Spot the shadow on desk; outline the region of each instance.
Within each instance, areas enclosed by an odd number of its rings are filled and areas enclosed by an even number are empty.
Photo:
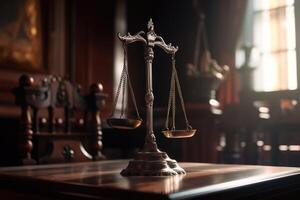
[[[123,130],[113,129],[106,126],[102,129],[103,135],[103,152],[106,157],[108,160],[113,159],[124,159],[133,158],[135,153],[140,149],[142,148],[144,144],[144,140],[146,132],[145,128],[143,127],[133,130]]]

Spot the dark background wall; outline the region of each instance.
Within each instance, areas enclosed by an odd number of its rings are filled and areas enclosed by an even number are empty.
[[[249,92],[245,97],[252,97],[246,109],[243,102],[238,102],[238,82],[234,68],[235,56],[235,47],[239,33],[239,26],[242,21],[238,16],[242,16],[243,7],[246,1],[234,0],[201,0],[197,1],[189,0],[153,0],[148,2],[135,0],[114,0],[110,1],[88,0],[35,0],[39,3],[41,14],[41,25],[43,62],[38,69],[29,69],[0,66],[0,165],[14,164],[17,153],[16,140],[19,124],[20,109],[14,105],[14,98],[10,90],[16,86],[19,76],[24,73],[32,75],[37,81],[51,74],[63,76],[81,85],[82,91],[86,92],[92,83],[99,82],[103,84],[104,90],[108,95],[107,103],[101,114],[104,120],[110,115],[115,87],[114,82],[114,58],[116,46],[120,44],[116,37],[117,31],[115,27],[122,23],[116,19],[120,5],[125,13],[127,31],[133,34],[141,30],[145,31],[148,20],[152,17],[155,27],[155,32],[164,38],[165,42],[180,46],[176,58],[176,63],[191,124],[198,129],[197,134],[192,139],[178,140],[165,139],[160,132],[164,124],[169,88],[171,64],[170,56],[165,54],[161,49],[156,48],[153,66],[153,86],[155,98],[155,131],[160,148],[167,151],[171,157],[181,161],[216,162],[244,162],[248,159],[253,163],[257,163],[256,156],[261,152],[256,145],[255,132],[258,125],[256,123],[242,124],[253,119],[246,115],[253,111],[254,115],[256,111],[252,104],[257,94]],[[207,31],[208,42],[212,55],[221,65],[228,64],[232,69],[227,81],[223,83],[219,92],[219,98],[225,107],[223,115],[213,113],[211,106],[208,101],[199,101],[198,96],[189,95],[189,91],[196,88],[198,84],[190,81],[186,74],[186,64],[192,62],[196,36],[197,22],[196,7],[198,12],[202,11],[206,15],[205,23]],[[129,59],[129,68],[138,105],[144,119],[145,113],[144,99],[145,89],[145,65],[142,45],[133,44],[128,47]],[[103,145],[111,144],[116,148],[121,147],[140,146],[135,144],[134,134],[129,137],[118,136],[118,131],[109,130],[104,122],[106,137],[109,141]],[[259,128],[267,126],[268,133],[278,129],[273,126],[277,121],[260,121]],[[290,118],[286,116],[279,118],[297,126],[297,114]],[[220,147],[220,136],[226,133],[227,145],[225,150]],[[241,142],[248,142],[251,150],[247,151],[241,147]],[[274,97],[264,94],[273,100],[285,97],[287,93]],[[145,131],[143,127],[135,132],[141,137]],[[182,113],[178,112],[178,121],[182,121]],[[245,150],[252,159],[243,157]],[[228,161],[221,156],[224,152],[228,156]],[[273,157],[280,154],[272,152]],[[203,92],[196,89],[197,94]],[[279,109],[278,102],[276,102],[277,109]],[[291,126],[285,124],[284,128]],[[128,107],[132,108],[131,102]]]
[[[43,42],[43,58],[42,71],[31,71],[21,69],[13,70],[0,67],[0,120],[1,130],[0,134],[1,142],[1,155],[3,163],[10,163],[16,149],[12,147],[15,141],[15,135],[18,129],[18,118],[20,114],[19,108],[14,105],[14,98],[10,90],[17,85],[18,77],[24,73],[33,75],[37,81],[50,74],[54,74],[64,76],[81,85],[82,91],[87,91],[89,86],[95,82],[102,82],[105,92],[109,95],[106,106],[102,113],[102,118],[107,118],[110,113],[113,96],[114,69],[113,64],[116,34],[115,26],[116,22],[116,9],[119,4],[124,5],[127,21],[127,29],[131,34],[141,30],[146,31],[146,24],[151,17],[154,21],[156,33],[164,38],[166,42],[180,47],[176,56],[177,66],[182,83],[184,96],[189,86],[185,84],[186,74],[185,64],[191,61],[194,44],[196,18],[193,7],[193,1],[162,1],[156,0],[146,3],[142,1],[103,1],[91,0],[87,1],[79,0],[68,0],[60,1],[41,1],[39,5],[43,18],[41,18]],[[159,109],[165,109],[167,104],[171,64],[170,56],[165,54],[161,49],[156,48],[153,71],[154,80],[153,84],[155,97],[155,107]],[[143,49],[142,45],[134,44],[129,47],[129,67],[139,107],[144,114],[145,72]],[[181,142],[168,141],[162,138],[160,143],[175,147],[171,150],[175,156],[179,157],[182,153],[180,149],[176,148]],[[157,114],[157,118],[164,120],[165,114]],[[162,127],[158,124],[158,132]]]

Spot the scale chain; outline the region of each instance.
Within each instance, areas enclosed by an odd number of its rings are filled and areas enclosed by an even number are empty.
[[[175,71],[173,77],[173,81],[172,86],[173,84],[172,91],[173,89],[172,94],[172,130],[175,130],[175,125],[176,121],[175,123],[176,119],[175,121],[176,115],[175,117],[176,113],[176,90],[175,86],[176,88],[175,83]]]
[[[178,96],[179,94],[180,101],[184,116],[187,128],[188,129],[192,129],[187,118],[186,112],[183,99],[181,88],[177,72],[175,65],[176,65],[175,59],[175,55],[173,53],[172,58],[172,68],[171,83],[169,95],[168,104],[167,116],[165,126],[165,127],[168,131],[169,123],[169,116],[171,107],[172,105],[172,129],[175,130],[175,123],[176,105],[176,87],[177,85]]]
[[[131,81],[128,70],[127,57],[127,51],[126,44],[124,41],[123,45],[124,55],[123,63],[123,67],[120,80],[115,98],[113,103],[113,107],[111,115],[112,118],[114,114],[116,109],[118,99],[121,91],[121,86],[122,88],[122,92],[121,107],[121,111],[120,118],[124,117],[125,111],[125,96],[127,87],[129,87],[129,90],[131,98],[133,102],[137,117],[139,118],[137,119],[141,119],[141,118],[138,111],[136,102],[135,97],[132,86]]]
[[[125,99],[127,84],[126,85],[127,81],[128,78],[126,76],[126,66],[124,66],[125,71],[124,69],[125,74],[123,80],[122,94],[121,107],[121,113],[120,117],[121,119],[124,115],[125,111]]]
[[[135,96],[133,90],[130,77],[129,76],[127,61],[127,60],[126,58],[125,66],[125,74],[126,72],[129,87],[129,91],[131,95],[132,101],[134,105],[137,117],[139,118],[137,119],[141,119],[141,117],[140,117],[136,102]],[[126,47],[124,47],[125,49],[124,54],[125,52],[126,56],[127,59],[127,54]]]
[[[174,82],[175,78],[174,80],[174,74],[175,76],[173,69],[172,71],[170,85],[170,89],[169,93],[168,104],[167,116],[165,124],[165,128],[168,129],[169,125],[169,115],[171,106],[172,100],[174,96],[174,89],[173,89],[175,85]]]
[[[172,58],[172,64],[175,76],[175,80],[177,87],[178,92],[181,104],[185,119],[186,123],[188,129],[191,129],[191,127],[187,118],[184,102],[182,93],[180,84],[177,72],[175,65],[176,64],[175,61],[175,56],[173,53]]]
[[[125,69],[123,68],[121,75],[120,82],[119,82],[117,91],[116,96],[113,103],[113,107],[111,115],[112,118],[114,114],[116,109],[117,103],[118,98],[120,93],[121,88],[125,74],[124,71]]]
[[[123,54],[124,52],[123,65],[124,73],[123,86],[121,106],[121,114],[120,118],[121,118],[125,115],[124,114],[125,98],[127,86],[127,84],[126,84],[128,79],[126,71],[127,69],[127,51],[125,43],[123,43]]]

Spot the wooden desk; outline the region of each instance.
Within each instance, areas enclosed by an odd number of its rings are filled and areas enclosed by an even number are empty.
[[[0,168],[0,199],[16,199],[84,199],[137,199],[141,200],[150,199],[256,199],[282,199],[299,193],[300,189],[300,168],[235,165],[224,165],[192,163],[180,163],[181,166],[186,169],[187,175],[168,177],[123,177],[119,174],[120,170],[127,165],[128,160],[118,160],[116,161],[106,161],[82,163],[36,166],[29,166],[5,168]]]

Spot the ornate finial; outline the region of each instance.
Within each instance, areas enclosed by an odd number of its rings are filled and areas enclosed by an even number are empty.
[[[148,22],[147,26],[148,30],[154,30],[154,25],[151,17],[150,20]]]
[[[19,84],[20,86],[24,86],[29,87],[33,85],[34,81],[33,77],[29,76],[24,74],[25,75],[22,75],[19,79]]]
[[[90,87],[90,92],[93,93],[98,93],[103,92],[103,85],[100,83],[93,83]]]

